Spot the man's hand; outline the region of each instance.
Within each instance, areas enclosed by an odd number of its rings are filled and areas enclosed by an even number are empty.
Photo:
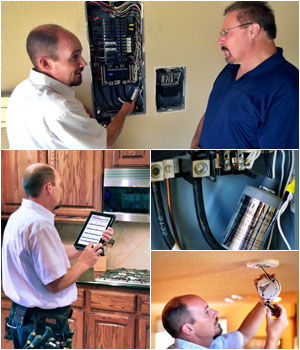
[[[93,267],[97,260],[99,256],[102,252],[102,249],[99,249],[103,246],[102,245],[101,243],[94,245],[91,243],[89,243],[85,249],[83,251],[78,260],[78,263],[86,266],[87,268],[88,269]]]
[[[110,227],[108,228],[107,229],[103,231],[102,236],[102,238],[105,242],[106,243],[110,241],[114,233],[114,232],[113,228]]]
[[[135,104],[136,101],[134,100],[131,102],[125,102],[122,106],[120,110],[120,112],[125,114],[126,115],[127,115],[133,112]]]
[[[278,342],[284,330],[287,328],[288,324],[287,314],[285,309],[280,305],[278,304],[273,304],[277,307],[276,308],[280,310],[280,315],[277,319],[272,317],[272,313],[270,309],[267,310],[266,318],[267,322],[266,331],[267,334],[265,348],[268,349],[276,349],[277,347]]]

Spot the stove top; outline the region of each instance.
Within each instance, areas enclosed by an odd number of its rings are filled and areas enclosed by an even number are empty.
[[[120,269],[107,270],[105,274],[99,277],[95,278],[96,282],[109,285],[113,285],[120,286],[120,285],[127,286],[150,286],[150,270],[127,269],[123,268],[118,268]]]

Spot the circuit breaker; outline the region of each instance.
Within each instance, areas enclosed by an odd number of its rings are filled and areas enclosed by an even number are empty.
[[[185,67],[173,67],[171,68],[160,68],[156,69],[156,108],[157,112],[161,112],[179,110],[185,110],[185,79],[186,71]]]
[[[144,73],[143,28],[142,4],[138,1],[127,2],[87,1],[86,7],[88,22],[88,29],[90,48],[92,80],[94,112],[98,122],[104,125],[108,125],[120,109],[123,103],[127,101],[136,100],[134,113],[145,113],[145,108]]]

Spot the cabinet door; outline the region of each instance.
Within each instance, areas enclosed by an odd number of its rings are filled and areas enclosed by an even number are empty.
[[[5,298],[6,299],[2,299],[1,304],[1,349],[13,349],[13,342],[10,340],[4,339],[5,331],[5,318],[9,316],[10,312],[10,308],[11,304],[10,300]]]
[[[72,348],[77,349],[83,349],[83,336],[84,322],[83,324],[84,317],[84,313],[83,309],[79,309],[73,308],[73,312],[72,317],[69,321],[69,325],[72,331],[73,329],[74,333],[74,334],[72,342]]]
[[[62,151],[48,151],[48,163],[56,169],[60,175],[62,183],[62,190],[63,192],[61,206],[56,212],[57,215],[70,216],[88,216],[90,210],[101,211],[102,205],[102,186],[101,186],[103,166],[103,151]]]
[[[22,200],[25,196],[22,184],[22,178],[24,170],[31,164],[39,162],[45,163],[47,160],[47,151],[24,151],[2,150],[1,153],[1,163],[2,167],[1,171],[2,179],[2,208],[1,206],[2,213],[9,214],[15,211],[20,205]]]
[[[150,151],[146,150],[116,150],[112,151],[105,151],[105,168],[124,167],[149,167],[150,159]]]
[[[136,348],[141,349],[150,349],[150,318],[148,317],[140,317],[142,318],[138,319],[138,323],[137,328],[138,328],[137,335],[137,344]]]
[[[130,316],[114,313],[112,314],[96,312],[98,313],[90,313],[87,318],[88,320],[87,327],[88,331],[87,336],[87,348],[96,349],[130,349],[134,348],[135,320],[135,318]]]

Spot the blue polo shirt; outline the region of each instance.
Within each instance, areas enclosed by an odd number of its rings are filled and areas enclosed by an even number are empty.
[[[209,149],[246,149],[250,148],[273,149],[299,149],[299,70],[284,59],[281,47],[277,52],[258,66],[235,81],[239,65],[227,64],[217,78],[210,95],[199,143],[200,148]]]

